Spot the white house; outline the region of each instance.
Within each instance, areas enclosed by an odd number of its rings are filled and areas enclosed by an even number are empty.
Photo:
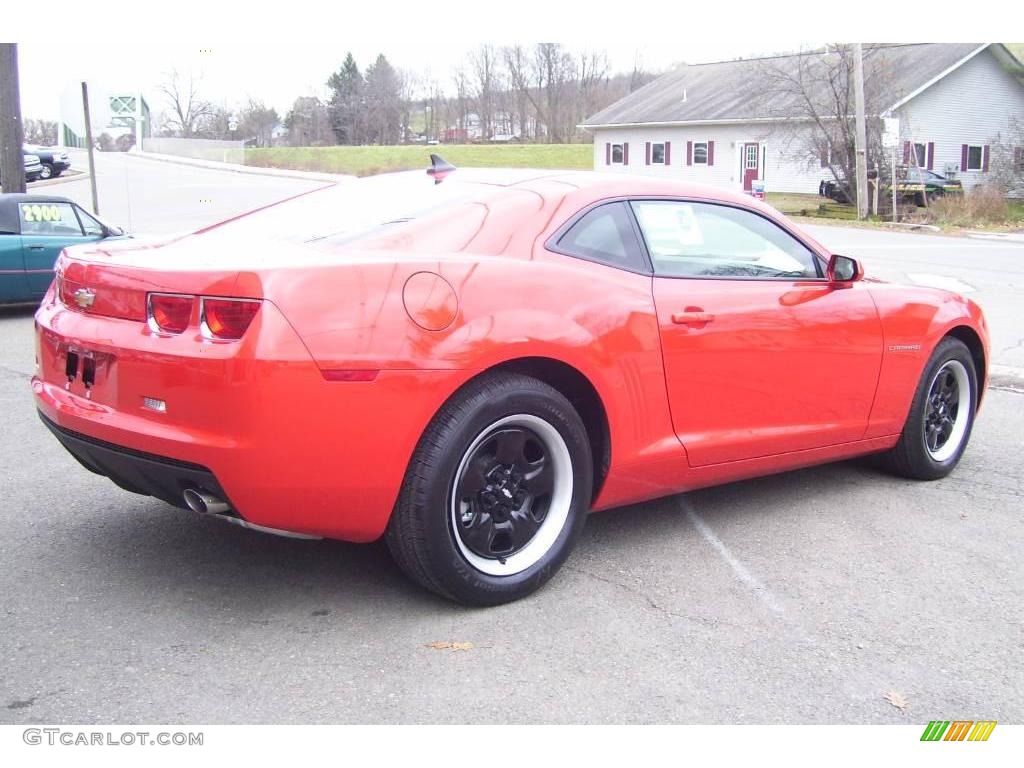
[[[826,158],[816,149],[806,111],[766,92],[765,71],[797,74],[810,56],[818,53],[680,66],[589,118],[582,126],[594,132],[594,169],[664,175],[750,191],[754,181],[762,180],[769,191],[814,193],[829,175]],[[887,97],[874,116],[898,117],[901,137],[897,161],[953,175],[969,188],[984,181],[989,171],[990,143],[1006,134],[1013,120],[1024,122],[1024,66],[1002,44],[925,44],[873,46],[865,56],[876,57],[870,72],[885,72]]]

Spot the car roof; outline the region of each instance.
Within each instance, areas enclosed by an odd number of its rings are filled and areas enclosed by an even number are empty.
[[[486,168],[460,168],[445,177],[457,181],[529,189],[548,197],[561,197],[588,198],[594,200],[613,197],[668,196],[727,202],[751,206],[752,197],[744,193],[725,188],[675,179],[631,173],[573,170]],[[411,174],[421,172],[405,172]]]
[[[0,193],[0,233],[20,233],[19,219],[17,205],[24,202],[44,204],[55,203],[73,203],[73,201],[65,197],[49,195],[41,195],[26,193]]]

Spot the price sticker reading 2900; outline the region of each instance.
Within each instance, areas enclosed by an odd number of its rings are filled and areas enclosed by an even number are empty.
[[[29,223],[36,222],[62,221],[62,217],[58,205],[22,204],[21,208],[24,221]]]

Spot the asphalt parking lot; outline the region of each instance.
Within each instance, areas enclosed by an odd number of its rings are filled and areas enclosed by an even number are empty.
[[[283,539],[237,528],[128,493],[79,467],[37,420],[28,383],[33,367],[32,312],[0,309],[0,564],[0,723],[428,722],[433,723],[919,723],[941,718],[1024,722],[1024,527],[1022,514],[1024,394],[1008,386],[989,390],[968,451],[956,473],[942,482],[914,483],[883,474],[864,461],[846,462],[724,486],[594,515],[566,568],[542,592],[515,604],[481,611],[454,606],[418,589],[396,570],[383,546]],[[929,238],[819,229],[880,269],[964,280],[991,314],[996,362],[1018,366],[1024,247],[966,243],[961,250],[928,249]],[[885,701],[891,691],[907,699],[905,712]]]

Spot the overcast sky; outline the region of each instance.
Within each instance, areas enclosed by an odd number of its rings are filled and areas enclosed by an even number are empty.
[[[164,99],[155,88],[173,67],[182,73],[193,72],[202,76],[201,95],[205,98],[235,108],[251,96],[275,107],[283,118],[296,97],[304,95],[325,96],[327,76],[339,68],[348,48],[324,45],[216,46],[209,49],[181,46],[97,46],[20,43],[19,54],[22,108],[25,118],[58,119],[61,92],[79,87],[83,79],[98,93],[142,91],[154,113],[167,109]],[[631,72],[636,57],[649,70],[664,70],[681,61],[694,62],[721,60],[772,52],[764,47],[754,49],[748,44],[638,44],[589,45],[590,49],[607,51],[613,72]],[[362,70],[382,51],[394,66],[432,77],[448,90],[452,90],[452,74],[457,67],[466,63],[473,47],[429,46],[382,42],[350,48]],[[809,43],[799,40],[773,40],[773,50],[796,49]]]
[[[47,0],[45,10],[21,4],[22,14],[10,18],[33,21],[0,29],[0,37],[18,30],[23,116],[54,119],[58,116],[62,91],[75,92],[84,79],[99,93],[142,90],[155,113],[167,108],[155,89],[170,69],[203,74],[202,96],[234,108],[253,96],[276,108],[283,117],[298,95],[325,95],[325,81],[351,49],[362,70],[382,51],[398,67],[430,76],[450,89],[452,72],[480,43],[559,41],[571,49],[605,50],[616,73],[630,71],[638,52],[644,68],[661,71],[682,60],[692,63],[791,51],[832,40],[951,41],[966,35],[979,39],[1002,38],[1007,32],[1007,9],[1020,4],[1003,0],[970,0],[972,25],[948,22],[964,6],[951,0],[931,0],[935,10],[949,5],[945,12],[922,13],[919,6],[898,6],[890,0],[858,0],[855,7],[823,6],[819,0],[736,0],[717,5],[641,0],[622,6],[565,0],[514,0],[508,4],[484,0],[386,0],[382,3],[353,0],[304,0],[300,3],[220,3],[215,0],[174,0],[168,3],[128,3],[105,0]]]

